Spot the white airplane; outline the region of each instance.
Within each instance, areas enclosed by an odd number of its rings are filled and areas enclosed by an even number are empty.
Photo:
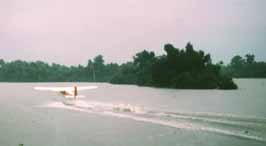
[[[87,90],[95,89],[99,87],[95,86],[83,86],[81,87],[76,86],[72,87],[34,87],[35,90],[46,91],[51,91],[59,93],[64,96],[67,100],[63,102],[66,104],[75,104],[76,99],[79,98],[83,98],[86,96],[82,95],[78,95],[78,91]]]

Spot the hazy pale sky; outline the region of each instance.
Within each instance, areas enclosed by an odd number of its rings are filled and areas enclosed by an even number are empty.
[[[238,54],[243,55],[247,53],[252,53],[256,55],[257,60],[262,60],[266,61],[266,0],[0,0],[0,57],[8,61],[17,59],[30,60],[40,60],[69,65],[86,64],[87,60],[92,58],[98,54],[102,54],[107,62],[117,62],[121,63],[130,60],[135,53],[145,49],[153,51],[157,54],[163,54],[163,45],[166,43],[171,43],[177,47],[184,47],[189,40],[193,43],[195,48],[203,50],[210,53],[215,61],[223,60],[228,62],[232,56]]]

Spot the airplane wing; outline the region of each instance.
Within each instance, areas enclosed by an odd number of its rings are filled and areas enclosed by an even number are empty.
[[[34,87],[35,90],[46,91],[52,91],[56,92],[67,91],[72,91],[73,93],[73,87]],[[96,86],[84,86],[80,87],[77,87],[77,90],[80,91],[85,90],[89,90],[99,88]]]
[[[88,86],[84,87],[77,87],[78,92],[79,91],[84,90],[89,90],[99,88],[96,86]]]
[[[73,90],[73,88],[71,87],[34,87],[35,90],[46,91],[52,91],[56,92],[67,91]]]
[[[34,87],[35,90],[46,91],[50,91],[57,92],[61,94],[66,98],[70,98],[77,97],[81,98],[85,96],[81,95],[75,95],[75,88],[73,87]],[[78,91],[85,90],[89,90],[99,88],[96,86],[84,86],[80,87],[76,87],[77,92]]]

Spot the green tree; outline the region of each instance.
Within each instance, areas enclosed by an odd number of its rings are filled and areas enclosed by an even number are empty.
[[[151,68],[153,64],[155,59],[155,55],[154,52],[149,52],[145,50],[141,52],[136,54],[133,58],[134,60],[134,65],[136,66],[137,84],[140,85],[151,85],[152,83],[152,77]]]
[[[237,55],[238,56],[234,56],[231,60],[231,65],[237,67],[238,67],[242,66],[245,62],[245,61],[241,56]]]
[[[255,55],[251,54],[247,54],[245,55],[246,59],[246,62],[249,64],[251,64],[255,62]]]

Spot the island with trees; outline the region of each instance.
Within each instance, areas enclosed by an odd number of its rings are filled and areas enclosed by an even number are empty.
[[[220,71],[222,67],[218,64],[213,64],[211,58],[210,54],[206,54],[202,51],[196,51],[191,43],[188,43],[184,49],[179,49],[170,44],[166,44],[164,48],[166,55],[156,56],[154,52],[150,52],[145,50],[136,54],[133,58],[133,62],[129,62],[120,66],[119,71],[110,81],[111,83],[118,84],[136,84],[142,86],[149,86],[170,88],[189,89],[237,89],[237,85],[235,84],[230,76],[222,75]]]
[[[87,65],[67,66],[53,63],[49,64],[41,61],[29,62],[19,60],[7,62],[1,59],[0,60],[0,82],[109,82],[115,84],[135,84],[141,86],[146,86],[183,89],[238,89],[232,78],[266,78],[266,62],[256,62],[253,54],[247,54],[244,59],[238,55],[232,58],[231,63],[224,66],[222,62],[214,64],[212,61],[210,54],[207,54],[203,51],[194,49],[192,44],[188,43],[183,49],[176,48],[170,44],[165,44],[164,47],[165,54],[158,56],[156,56],[154,52],[145,50],[136,54],[133,58],[133,60],[122,64],[112,63],[105,63],[102,55],[98,55],[92,60],[88,60]]]

